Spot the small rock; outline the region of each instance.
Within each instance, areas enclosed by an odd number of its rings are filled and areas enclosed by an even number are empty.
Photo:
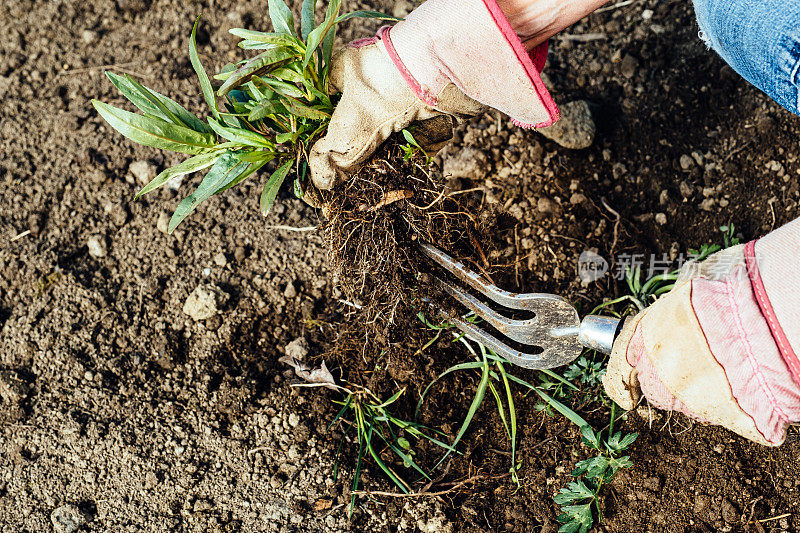
[[[98,33],[92,30],[84,29],[81,35],[83,42],[90,45],[96,43],[98,39]]]
[[[443,165],[443,175],[449,178],[482,179],[488,174],[488,163],[486,155],[482,151],[470,147],[466,147],[445,159]]]
[[[117,6],[121,11],[133,13],[138,13],[146,10],[149,6],[149,0],[117,0]]]
[[[684,198],[688,198],[692,196],[694,192],[694,187],[684,180],[680,182],[679,186],[679,190],[681,194]]]
[[[99,169],[93,169],[89,174],[89,178],[93,184],[97,185],[101,185],[106,181],[107,177],[103,171]]]
[[[666,205],[669,201],[669,194],[667,190],[663,189],[660,194],[659,197],[659,205]]]
[[[234,251],[234,259],[238,262],[243,260],[246,256],[246,252],[244,247],[240,246],[238,246]]]
[[[171,217],[166,212],[161,212],[157,218],[156,225],[157,229],[163,233],[168,233],[169,224]]]
[[[629,79],[634,77],[638,68],[639,64],[637,59],[631,55],[625,55],[622,59],[620,65],[620,73],[625,77]]]
[[[710,507],[710,503],[711,501],[709,496],[705,494],[699,494],[695,499],[693,510],[696,515],[700,515],[701,514]]]
[[[407,0],[395,0],[393,3],[392,13],[394,17],[403,18],[409,14],[413,10],[415,6],[411,1]]]
[[[207,511],[212,509],[212,505],[208,500],[202,499],[197,499],[193,505],[193,512],[196,513]]]
[[[285,346],[285,355],[293,358],[299,361],[304,361],[310,350],[308,342],[306,338],[301,336],[292,341]]]
[[[128,213],[125,207],[122,203],[111,202],[107,202],[104,207],[104,212],[116,226],[123,226],[127,221],[128,217]]]
[[[667,223],[667,219],[666,214],[662,213],[656,213],[655,216],[655,222],[659,225],[664,225]]]
[[[149,183],[157,174],[157,167],[150,162],[145,160],[138,160],[130,164],[129,169],[130,173],[135,177],[139,184],[143,186]]]
[[[196,321],[208,319],[218,314],[220,307],[227,303],[229,295],[216,285],[210,284],[199,284],[189,296],[183,306],[183,312]]]
[[[213,257],[213,261],[217,266],[222,267],[226,266],[227,262],[227,259],[224,253],[220,252]]]
[[[701,202],[699,206],[701,210],[706,211],[712,211],[713,208],[716,202],[717,201],[713,198],[707,198]]]
[[[88,238],[87,242],[87,246],[89,254],[93,257],[98,258],[104,258],[107,254],[107,245],[106,241],[105,236],[101,235],[93,235]]]
[[[541,213],[553,213],[556,209],[556,205],[554,201],[547,197],[543,196],[537,200],[537,210]]]
[[[684,154],[680,155],[679,164],[682,170],[687,170],[691,169],[695,162],[693,158],[690,155]]]
[[[296,413],[290,413],[288,417],[288,422],[290,427],[297,427],[300,421],[300,416]]]
[[[58,507],[52,512],[50,516],[54,529],[55,533],[72,533],[78,530],[85,522],[85,518],[76,506],[69,504]]]
[[[292,282],[287,283],[287,284],[283,294],[285,298],[290,299],[294,299],[297,295],[297,291],[295,287],[293,282]]]
[[[579,205],[585,203],[587,200],[586,196],[580,193],[573,193],[570,198],[570,203],[573,205]]]
[[[721,511],[722,517],[725,522],[729,524],[739,523],[740,514],[737,508],[731,501],[726,498],[722,501]]]
[[[596,131],[596,127],[592,117],[588,102],[581,100],[568,103],[560,107],[561,119],[552,126],[536,130],[547,138],[566,148],[573,149],[580,149],[587,148],[593,143]]]

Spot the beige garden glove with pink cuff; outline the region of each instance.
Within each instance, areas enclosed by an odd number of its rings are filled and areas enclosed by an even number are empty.
[[[615,344],[604,379],[604,386],[610,397],[625,409],[633,409],[643,396],[656,408],[679,411],[699,421],[723,426],[757,443],[776,447],[785,440],[787,425],[800,421],[800,245],[800,223],[798,219],[756,241],[717,252],[701,263],[691,262],[684,266],[675,288],[638,315],[628,320]]]
[[[313,181],[320,189],[329,189],[366,159],[388,137],[415,122],[443,114],[458,117],[475,115],[490,107],[509,115],[515,123],[524,127],[541,127],[553,124],[558,118],[558,110],[539,75],[544,66],[547,52],[546,42],[528,52],[495,0],[429,0],[394,26],[382,28],[375,37],[353,42],[334,58],[330,80],[334,89],[342,93],[325,137],[313,146],[309,158]]]

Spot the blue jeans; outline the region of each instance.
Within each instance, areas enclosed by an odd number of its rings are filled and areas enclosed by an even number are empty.
[[[693,0],[697,19],[701,30],[700,37],[724,59],[730,66],[751,83],[763,91],[782,106],[795,114],[800,114],[800,0]]]

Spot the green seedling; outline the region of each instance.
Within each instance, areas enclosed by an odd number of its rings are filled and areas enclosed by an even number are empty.
[[[403,129],[402,134],[407,143],[400,146],[400,147],[404,154],[403,159],[404,161],[408,161],[418,154],[421,154],[425,160],[426,166],[430,166],[433,160],[414,137],[412,133],[407,129]]]
[[[195,22],[189,41],[189,56],[211,114],[203,121],[173,100],[141,84],[132,77],[106,72],[109,79],[142,114],[133,113],[96,100],[91,101],[99,114],[116,130],[138,144],[191,155],[189,159],[163,171],[137,193],[136,199],[177,177],[208,169],[207,173],[196,190],[179,203],[167,227],[170,233],[203,201],[241,183],[270,162],[276,167],[264,183],[259,201],[262,214],[267,215],[274,204],[279,190],[290,174],[295,174],[294,189],[296,195],[302,196],[307,176],[308,149],[325,132],[336,103],[330,95],[329,74],[336,31],[338,24],[355,17],[398,19],[372,11],[356,11],[340,15],[341,0],[330,0],[321,24],[315,24],[315,0],[303,0],[299,33],[292,12],[283,0],[269,0],[269,13],[274,32],[263,32],[237,28],[229,31],[242,40],[238,43],[242,49],[256,51],[257,55],[234,64],[227,64],[214,78],[220,86],[214,87],[200,60],[196,43],[196,36],[199,19]]]
[[[631,467],[632,463],[629,456],[620,456],[635,440],[639,434],[633,433],[623,435],[619,430],[614,434],[615,407],[612,403],[611,417],[607,432],[597,432],[587,424],[580,425],[583,443],[596,452],[595,456],[578,462],[571,475],[576,479],[560,490],[554,498],[554,502],[561,506],[562,513],[557,518],[563,524],[558,533],[586,533],[596,520],[602,524],[603,516],[600,502],[601,488],[607,483],[622,469]]]
[[[423,479],[430,481],[430,475],[416,463],[414,445],[424,440],[434,444],[450,453],[454,448],[436,437],[444,434],[417,423],[406,421],[396,417],[391,413],[390,408],[400,397],[405,389],[400,390],[383,402],[369,390],[363,389],[348,394],[342,401],[334,402],[342,406],[330,425],[329,429],[338,423],[346,427],[336,455],[333,477],[337,479],[339,468],[339,454],[347,437],[354,432],[358,447],[352,485],[351,514],[354,508],[363,463],[367,460],[373,461],[401,492],[408,495],[412,486],[397,472],[397,467],[381,458],[387,450],[393,453],[406,469],[411,469]]]

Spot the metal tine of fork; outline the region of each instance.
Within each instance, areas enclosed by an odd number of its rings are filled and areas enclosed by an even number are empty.
[[[442,289],[468,309],[484,320],[501,334],[515,341],[538,349],[533,351],[538,353],[526,353],[510,346],[505,342],[471,322],[459,318],[447,317],[473,341],[482,343],[513,363],[523,367],[534,369],[552,368],[572,361],[582,352],[582,346],[578,337],[580,321],[577,311],[568,301],[556,295],[540,293],[521,294],[505,291],[488,282],[482,277],[437,248],[426,244],[421,244],[422,251],[443,268],[496,303],[509,309],[531,311],[536,316],[526,319],[515,319],[502,315],[461,288],[435,276]]]

